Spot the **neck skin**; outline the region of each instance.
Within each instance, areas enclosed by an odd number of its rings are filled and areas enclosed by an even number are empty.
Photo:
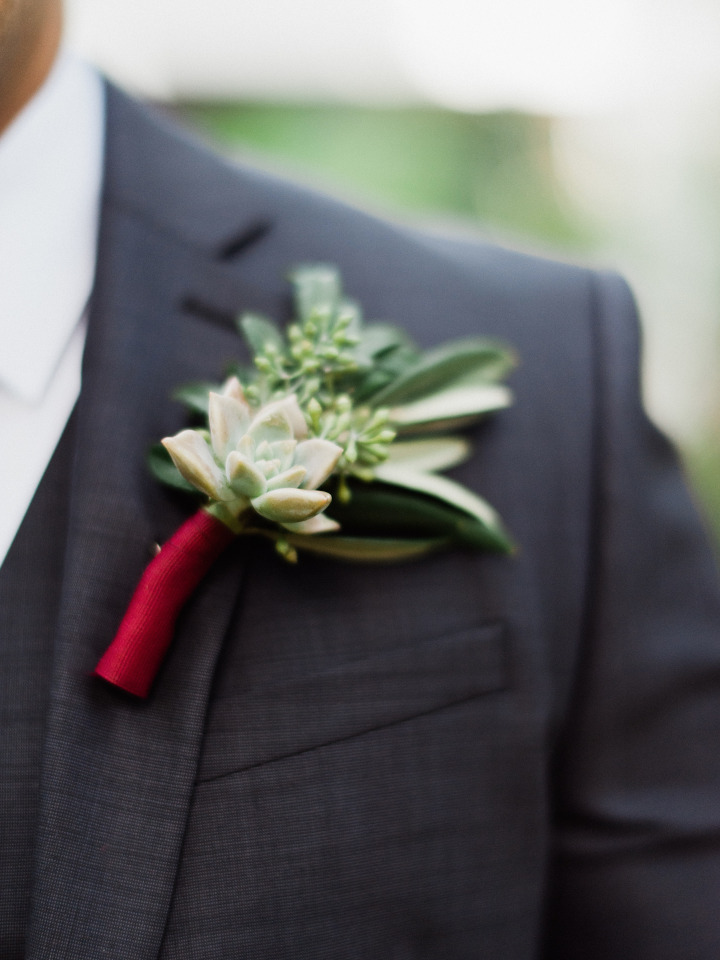
[[[21,0],[14,5],[11,0],[6,24],[2,22],[3,0],[0,0],[0,136],[39,89],[49,74],[58,51],[62,30],[62,12],[60,0],[53,0],[35,5],[35,9],[29,12]]]

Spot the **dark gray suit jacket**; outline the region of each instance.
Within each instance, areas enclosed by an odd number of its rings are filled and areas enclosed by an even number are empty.
[[[39,960],[195,960],[217,958],[552,960],[715,960],[720,954],[720,608],[715,569],[667,444],[645,420],[638,402],[636,329],[632,299],[619,279],[494,249],[425,239],[260,175],[224,167],[111,88],[108,106],[108,157],[98,265],[81,401],[0,579],[4,741],[8,766],[5,887],[7,955]],[[112,637],[154,543],[167,539],[188,509],[147,477],[145,448],[183,425],[183,412],[168,396],[181,382],[217,376],[242,349],[230,319],[243,308],[287,316],[287,266],[316,259],[335,262],[370,316],[405,324],[423,344],[475,333],[501,336],[523,360],[514,380],[516,404],[477,430],[474,458],[457,475],[496,505],[521,548],[516,558],[453,552],[403,566],[370,569],[303,557],[296,569],[284,565],[261,543],[238,542],[211,573],[183,615],[173,649],[148,702],[135,701],[91,678],[90,671]]]

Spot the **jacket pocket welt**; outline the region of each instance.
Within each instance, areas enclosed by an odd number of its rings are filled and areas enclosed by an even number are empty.
[[[206,781],[374,730],[505,688],[508,684],[509,663],[504,624],[497,622],[469,628],[457,633],[398,648],[303,677],[247,689],[242,695],[217,700],[211,705],[197,780]]]

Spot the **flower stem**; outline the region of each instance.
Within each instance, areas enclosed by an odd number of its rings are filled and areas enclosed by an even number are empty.
[[[138,697],[147,696],[172,640],[176,621],[183,607],[214,562],[235,537],[235,533],[203,508],[186,521],[166,543],[145,570],[113,641],[99,662],[94,673],[108,682]]]

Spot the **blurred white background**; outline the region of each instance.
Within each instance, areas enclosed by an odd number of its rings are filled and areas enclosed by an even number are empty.
[[[720,420],[718,379],[720,226],[720,0],[477,0],[123,0],[68,0],[68,42],[127,88],[145,96],[166,101],[223,100],[392,105],[433,105],[470,114],[512,109],[550,119],[552,161],[568,197],[594,228],[593,262],[621,270],[636,288],[646,326],[646,397],[654,418],[688,447],[708,436]]]

